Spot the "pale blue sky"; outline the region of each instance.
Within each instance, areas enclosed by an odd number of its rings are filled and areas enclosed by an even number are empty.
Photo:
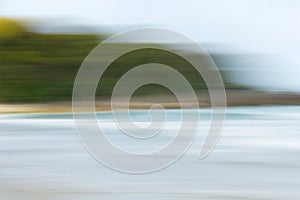
[[[53,18],[66,21],[84,24],[99,25],[148,25],[171,29],[182,33],[199,42],[223,43],[232,45],[246,52],[270,54],[274,56],[274,60],[280,60],[280,62],[272,62],[272,67],[268,66],[267,74],[259,73],[239,81],[259,82],[258,86],[277,90],[276,89],[300,91],[300,82],[298,77],[300,72],[300,1],[292,0],[281,1],[277,0],[230,0],[226,1],[216,0],[186,0],[182,1],[168,0],[111,0],[107,1],[95,0],[74,0],[70,1],[54,0],[0,0],[0,16],[44,18]],[[277,76],[282,76],[283,83],[278,84],[277,80]]]

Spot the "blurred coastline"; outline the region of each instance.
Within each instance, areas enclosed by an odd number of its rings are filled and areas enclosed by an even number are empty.
[[[224,200],[280,200],[285,199],[300,200],[300,78],[300,1],[184,1],[70,1],[2,0],[0,4],[0,191],[1,199],[78,200],[87,199],[132,200],[136,199],[175,200],[197,199]],[[96,155],[103,155],[114,163],[122,163],[136,167],[161,162],[173,156],[172,145],[178,151],[187,142],[191,143],[184,154],[178,152],[176,163],[163,166],[153,173],[135,175],[115,172],[115,167]],[[151,48],[145,48],[149,41],[141,32],[131,37],[107,43],[103,51],[90,57],[90,52],[103,41],[117,34],[142,28],[154,28],[176,32],[192,40],[181,42],[166,34],[152,34],[156,31],[145,32],[146,36],[157,36],[155,42],[151,42]],[[85,76],[81,77],[79,87],[74,83],[79,70],[85,60],[90,61],[84,71]],[[215,74],[220,72],[226,91],[227,101],[226,110],[223,106],[224,90]],[[202,54],[190,47],[190,41],[193,46],[197,43],[205,49]],[[145,64],[153,64],[138,73],[128,73]],[[93,108],[86,110],[88,103],[95,102],[95,114],[89,115]],[[168,66],[182,76],[177,75],[156,66]],[[210,146],[211,151],[205,159],[200,154]],[[146,158],[151,160],[130,160],[131,155]],[[113,61],[114,55],[119,52],[127,52]],[[130,154],[116,153],[110,146]],[[198,70],[190,63],[197,58]],[[91,87],[97,77],[99,81],[97,88]],[[179,47],[184,53],[173,51],[172,47]],[[211,93],[216,107],[211,106]],[[85,137],[92,141],[92,145],[85,142]],[[110,143],[104,144],[102,134]],[[106,68],[101,77],[98,72]],[[198,104],[192,95],[197,95]],[[134,51],[127,51],[131,46]]]
[[[236,91],[229,90],[227,93],[227,105],[231,107],[238,106],[250,106],[283,105],[300,105],[300,95],[296,94],[288,93],[268,92],[256,91],[234,90]],[[16,103],[0,103],[0,114],[17,113],[63,113],[72,112],[72,101],[50,101],[52,102]],[[176,109],[180,108],[179,103],[173,97],[166,95],[157,95],[152,97],[145,96],[139,97],[135,97],[133,101],[129,106],[132,109],[149,109],[155,102],[155,104],[159,103],[167,109]],[[111,111],[110,99],[97,99],[95,105],[96,111]],[[198,95],[199,104],[200,108],[210,107],[210,99],[209,94],[202,94]],[[127,108],[127,104],[122,101],[118,103],[118,109],[122,110]],[[193,109],[196,105],[191,104],[187,106]]]
[[[6,18],[0,18],[0,113],[72,112],[72,89],[76,74],[82,62],[91,50],[101,42],[104,38],[108,37],[108,33],[93,32],[92,28],[81,27],[61,28],[56,31],[40,32],[33,28],[34,24]],[[110,97],[114,85],[123,74],[135,66],[150,62],[156,62],[171,66],[189,78],[190,83],[197,93],[200,107],[210,107],[210,98],[204,81],[185,60],[170,53],[153,49],[147,49],[142,51],[132,52],[122,56],[112,63],[99,84],[96,94],[96,111],[110,111]],[[232,60],[242,60],[248,64],[257,57],[253,58],[249,55],[234,54],[223,51],[217,53],[213,51],[210,54],[220,69],[223,77],[227,94],[228,106],[284,105],[300,105],[300,94],[284,91],[262,91],[247,85],[238,84],[232,80],[232,74],[237,74],[243,78],[239,73],[238,69],[245,70],[239,64],[232,64]],[[134,109],[147,109],[154,103],[160,103],[166,108],[175,109],[180,107],[174,95],[163,88],[153,85],[149,85],[134,94],[129,106]],[[122,109],[127,106],[121,100],[118,107]],[[129,44],[125,44],[117,44],[121,48]],[[105,58],[98,58],[100,63]],[[196,106],[191,104],[191,108]]]

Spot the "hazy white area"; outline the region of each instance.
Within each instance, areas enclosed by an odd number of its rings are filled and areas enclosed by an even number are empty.
[[[24,199],[79,199],[120,199],[124,200],[141,199],[228,199],[232,200],[251,199],[269,199],[276,200],[287,199],[296,200],[300,199],[300,155],[300,123],[300,107],[286,106],[283,107],[249,107],[229,108],[223,135],[212,154],[202,161],[197,158],[202,139],[207,129],[209,114],[209,110],[202,110],[202,123],[197,140],[183,158],[170,167],[156,173],[144,175],[135,175],[123,174],[112,170],[95,161],[84,149],[77,136],[72,119],[70,114],[12,115],[0,115],[0,194],[2,198],[13,200]],[[105,129],[109,130],[114,128],[110,124],[111,117],[110,113],[104,113],[99,116],[107,122]],[[123,146],[133,149],[143,149],[144,145],[133,145],[123,141]],[[143,111],[132,112],[133,115],[138,115],[141,123],[143,119]],[[172,109],[171,114],[175,116],[171,121],[176,122],[177,111]],[[118,138],[118,132],[112,132],[114,139],[122,143]],[[168,141],[169,135],[165,134],[161,141]],[[167,127],[172,132],[172,127]]]

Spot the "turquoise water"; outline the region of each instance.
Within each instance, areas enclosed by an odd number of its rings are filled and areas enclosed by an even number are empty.
[[[213,152],[205,159],[201,161],[197,158],[202,142],[209,125],[210,109],[201,109],[200,114],[201,121],[198,136],[191,148],[181,159],[170,167],[156,173],[141,175],[122,174],[105,167],[92,158],[85,150],[80,142],[75,129],[72,114],[22,114],[0,115],[0,195],[12,199],[126,199],[240,199],[300,199],[300,106],[261,106],[259,107],[242,107],[228,108],[223,134]],[[140,143],[125,138],[113,124],[111,112],[97,113],[98,118],[104,126],[111,140],[126,150],[146,152],[164,145],[174,136],[174,131],[180,119],[178,110],[168,110],[168,121],[165,133],[152,141],[144,141]],[[130,113],[137,123],[146,123],[149,118],[146,111],[134,111]]]

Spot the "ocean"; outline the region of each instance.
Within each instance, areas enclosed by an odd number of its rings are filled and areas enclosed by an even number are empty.
[[[77,133],[71,113],[55,114],[0,114],[0,195],[6,199],[65,199],[79,200],[86,199],[90,200],[99,199],[104,200],[167,199],[173,200],[182,199],[256,200],[260,199],[265,200],[300,199],[300,106],[256,106],[252,107],[227,107],[227,113],[222,135],[214,149],[204,160],[198,158],[203,139],[207,133],[210,120],[210,109],[206,108],[200,109],[200,123],[197,137],[189,150],[177,162],[166,168],[153,173],[135,175],[118,172],[105,166],[93,158],[84,148]],[[174,136],[180,120],[180,110],[168,110],[165,131],[156,138],[152,137],[151,141],[143,140],[138,142],[118,131],[112,119],[112,113],[108,112],[97,113],[100,122],[107,133],[107,137],[121,148],[131,152],[138,151],[144,153],[162,148],[170,142]],[[149,119],[147,110],[136,110],[129,113],[139,126],[146,126]]]

